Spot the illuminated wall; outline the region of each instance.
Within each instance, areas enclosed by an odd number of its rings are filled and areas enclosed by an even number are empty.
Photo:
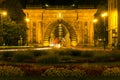
[[[108,0],[108,37],[109,43],[108,43],[110,47],[115,46],[117,46],[118,42],[119,42],[118,37],[118,22],[119,24],[118,19],[118,1],[120,0]]]
[[[29,20],[31,21],[27,22],[28,30],[27,32],[28,36],[28,45],[40,45],[49,46],[50,44],[51,35],[53,35],[54,28],[60,24],[64,27],[65,27],[66,31],[67,32],[65,37],[64,38],[66,39],[66,43],[69,42],[67,45],[69,44],[69,46],[77,46],[75,45],[84,46],[82,45],[94,46],[94,28],[93,24],[94,14],[96,13],[96,9],[72,9],[64,10],[50,9],[34,8],[30,7],[26,9],[24,9],[24,13],[25,12],[27,18],[31,19]],[[68,40],[70,41],[67,41]]]

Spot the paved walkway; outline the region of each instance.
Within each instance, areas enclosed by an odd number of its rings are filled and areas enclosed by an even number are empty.
[[[0,49],[0,53],[2,51],[21,51],[34,50],[44,50],[53,49],[49,47],[44,47],[46,48],[25,48],[21,49],[23,48],[11,49],[7,49],[3,48],[5,49]]]
[[[23,47],[17,48],[19,47],[14,48],[16,47],[12,48],[8,47],[10,48],[1,48],[0,51],[21,51],[34,50],[45,50],[52,49],[56,49],[58,48],[46,47],[36,48],[32,47],[26,48],[28,47],[24,48],[26,47],[21,48]],[[115,49],[109,48],[105,48],[107,49],[96,47],[97,48],[93,47],[89,48],[91,47],[87,48],[89,47],[71,47],[69,48],[63,47],[59,49],[73,49],[85,51],[110,51]]]
[[[111,48],[105,48],[107,49],[101,48],[92,48],[82,47],[78,47],[76,48],[72,48],[74,49],[86,51],[93,51],[91,50],[98,51],[111,51],[113,49]]]

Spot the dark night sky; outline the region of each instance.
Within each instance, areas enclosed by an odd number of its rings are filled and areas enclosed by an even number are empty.
[[[74,4],[83,5],[95,5],[96,6],[102,2],[103,3],[104,3],[108,0],[20,0],[24,7],[26,4],[37,5],[41,4],[45,5],[43,4],[54,5],[70,5]]]

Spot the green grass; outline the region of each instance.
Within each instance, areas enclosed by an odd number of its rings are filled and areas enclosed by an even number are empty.
[[[61,64],[65,63],[66,64],[77,63],[81,64],[79,63],[103,63],[116,62],[120,62],[120,51],[82,51],[78,50],[66,49],[52,49],[48,50],[36,50],[20,51],[14,51],[0,52],[0,61],[13,62],[17,62],[21,63],[22,62],[26,63],[29,62],[41,64],[44,63],[50,64],[49,65],[53,63],[53,64],[56,63]],[[114,53],[115,52],[117,53]],[[55,61],[57,62],[54,62]]]

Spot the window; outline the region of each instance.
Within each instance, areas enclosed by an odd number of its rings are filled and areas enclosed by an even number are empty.
[[[82,21],[79,22],[80,27],[82,27]]]
[[[36,43],[36,24],[37,23],[33,22],[33,27],[32,31],[33,35],[32,34],[33,38],[33,43]]]
[[[33,43],[37,42],[36,41],[36,29],[33,29],[33,36],[32,34],[33,38]]]
[[[36,27],[36,23],[34,21],[33,23],[33,27]]]
[[[26,13],[26,16],[29,17],[29,15],[30,14]]]
[[[117,23],[116,24],[116,19],[117,19],[115,15],[115,27]]]
[[[84,26],[87,26],[88,24],[88,22],[86,22],[85,21]]]
[[[111,7],[111,11],[113,8],[113,2],[111,2],[111,6],[110,4]]]
[[[117,6],[117,2],[118,1],[114,0],[114,8],[118,7]]]

